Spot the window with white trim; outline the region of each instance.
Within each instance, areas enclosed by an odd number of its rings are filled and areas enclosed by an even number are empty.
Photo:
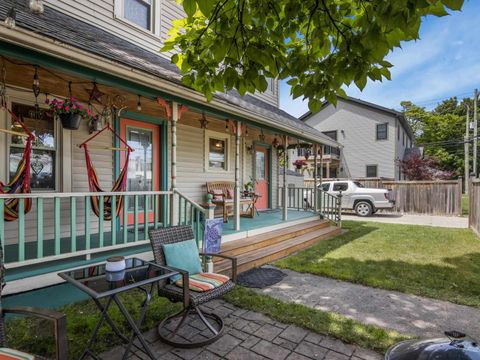
[[[376,140],[387,140],[388,138],[388,123],[383,123],[381,124],[377,124],[376,127]]]
[[[366,165],[366,177],[368,178],[372,178],[377,177],[378,173],[378,165]]]
[[[159,19],[159,0],[115,0],[115,18],[122,21],[126,24],[153,35],[160,35],[160,23],[155,19]]]
[[[229,137],[219,134],[213,133],[206,133],[206,140],[205,167],[207,171],[220,171],[220,172],[229,170]]]
[[[32,146],[31,159],[31,187],[33,190],[54,191],[56,188],[56,153],[57,149],[55,131],[55,121],[43,112],[36,112],[34,107],[28,105],[13,103],[12,108],[13,113],[20,118],[35,136]],[[13,135],[12,134],[9,149],[9,176],[11,180],[16,172],[18,165],[22,158],[26,143],[26,137]],[[17,132],[24,132],[23,128],[17,123],[11,123],[11,130]]]

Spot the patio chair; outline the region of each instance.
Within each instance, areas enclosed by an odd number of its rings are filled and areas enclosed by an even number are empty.
[[[190,291],[185,295],[182,289],[174,284],[165,281],[159,284],[159,295],[167,298],[173,302],[183,302],[184,305],[181,311],[163,320],[158,327],[158,332],[161,340],[170,345],[183,348],[189,348],[200,347],[214,342],[221,336],[224,328],[223,321],[218,315],[201,310],[200,305],[224,295],[234,288],[236,280],[236,258],[217,254],[203,253],[199,252],[199,256],[207,256],[218,257],[230,260],[232,264],[231,271],[231,277],[228,281],[216,288],[202,292]],[[156,264],[166,266],[166,261],[162,245],[176,243],[194,239],[194,234],[190,225],[182,225],[178,226],[167,227],[149,231],[149,235]],[[191,314],[198,318],[205,325],[212,335],[205,340],[193,342],[180,342],[173,340],[177,333],[184,323],[186,318]],[[167,329],[165,325],[180,317],[180,321],[174,330],[169,332],[165,337],[161,331]],[[217,328],[208,320],[209,319],[217,324]]]
[[[31,355],[10,349],[6,348],[5,317],[7,313],[38,317],[52,321],[54,324],[54,329],[56,344],[56,355],[55,359],[60,360],[67,360],[67,346],[66,323],[66,315],[49,309],[29,307],[17,307],[3,308],[0,301],[0,310],[1,314],[0,319],[0,359],[4,353],[8,359],[40,359],[40,357]],[[3,262],[3,256],[2,247],[0,246],[0,298],[1,300],[1,293],[5,284],[4,279],[5,268]],[[10,353],[10,357],[6,355]]]

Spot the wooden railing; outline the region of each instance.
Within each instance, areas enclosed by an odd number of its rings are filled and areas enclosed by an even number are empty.
[[[323,191],[321,189],[317,189],[317,197],[316,208],[315,210],[314,191],[313,187],[287,187],[287,208],[292,209],[314,212],[340,226],[341,224],[341,196],[336,196]],[[278,190],[277,200],[278,198],[278,207],[283,209],[283,187],[279,187]]]
[[[145,192],[64,193],[40,193],[5,195],[0,195],[0,241],[4,249],[4,256],[7,267],[11,268],[71,257],[84,256],[88,258],[95,253],[148,244],[148,229],[178,224],[191,224],[199,246],[202,239],[202,220],[206,217],[207,211],[177,191],[150,191]],[[4,210],[5,202],[12,198],[18,198],[20,207],[19,216],[16,221],[8,222],[4,220]],[[99,214],[104,212],[104,197],[111,197],[112,216],[111,220],[105,220],[103,216],[98,216],[92,211],[90,199],[94,196],[99,198]],[[26,215],[22,210],[28,197],[33,202],[31,211]],[[121,197],[123,201],[123,207],[118,215],[116,215],[117,205]],[[174,215],[168,210],[173,204],[178,213]]]

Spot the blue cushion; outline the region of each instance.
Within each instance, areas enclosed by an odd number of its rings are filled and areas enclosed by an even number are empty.
[[[162,245],[163,250],[167,266],[169,266],[188,271],[189,275],[197,274],[202,272],[202,269],[197,246],[196,241],[193,239],[185,241],[169,244]],[[182,275],[177,275],[170,278],[172,282],[174,282],[180,279]]]

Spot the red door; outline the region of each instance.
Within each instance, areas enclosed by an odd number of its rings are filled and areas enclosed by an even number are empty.
[[[269,152],[266,148],[258,145],[255,149],[255,170],[256,188],[256,192],[259,196],[256,206],[258,210],[267,209],[269,206],[269,185],[270,181],[269,176]]]
[[[158,125],[122,118],[120,121],[120,135],[134,150],[130,156],[127,181],[127,191],[160,191],[160,130]],[[143,223],[146,211],[147,212],[149,221],[153,221],[153,198],[149,197],[148,209],[145,209],[144,196],[138,198],[139,207],[138,222]],[[134,201],[133,197],[128,197],[128,224],[133,224],[134,220]],[[125,155],[122,151],[121,158],[121,164],[124,165]]]

